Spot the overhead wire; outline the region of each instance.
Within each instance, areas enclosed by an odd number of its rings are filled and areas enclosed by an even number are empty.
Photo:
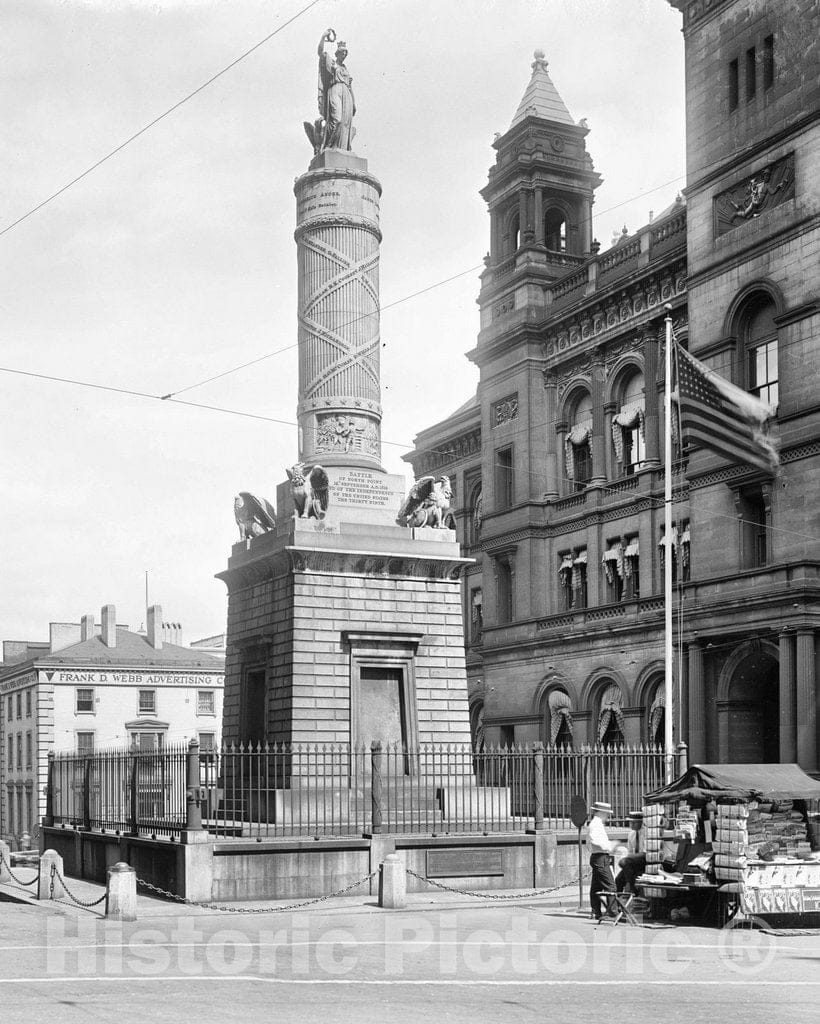
[[[196,88],[152,120],[82,172],[45,199],[0,230],[1,237],[50,203],[93,172],[186,103],[196,96],[314,7],[323,0],[313,0],[282,24]]]

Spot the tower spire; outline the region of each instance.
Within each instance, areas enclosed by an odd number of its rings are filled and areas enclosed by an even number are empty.
[[[548,64],[543,50],[537,49],[534,53],[534,60],[532,64],[532,76],[510,126],[511,129],[529,116],[535,116],[551,121],[571,125],[575,123],[552,81],[548,72]]]

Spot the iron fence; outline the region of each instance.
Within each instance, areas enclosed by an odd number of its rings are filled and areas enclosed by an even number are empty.
[[[613,824],[625,824],[630,810],[640,806],[644,793],[660,787],[664,781],[664,755],[654,747],[617,748],[546,748],[542,745],[475,749],[465,745],[425,744],[411,750],[396,745],[357,747],[347,744],[224,746],[221,750],[202,751],[193,743],[149,753],[118,750],[53,755],[50,764],[48,817],[53,823],[130,834],[175,835],[187,828],[204,828],[218,837],[359,836],[365,833],[476,833],[513,832],[535,827],[556,830],[570,828],[570,802],[576,794],[588,801],[605,800],[614,805]]]

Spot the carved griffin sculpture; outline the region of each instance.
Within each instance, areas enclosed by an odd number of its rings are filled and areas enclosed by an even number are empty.
[[[274,507],[266,499],[257,497],[248,492],[241,492],[234,498],[234,509],[235,519],[240,531],[240,539],[244,540],[261,535],[274,529],[276,524]]]
[[[396,521],[400,525],[410,527],[423,527],[428,526],[441,529],[451,529],[452,518],[449,514],[452,497],[452,490],[450,480],[447,476],[436,477],[432,476],[422,476],[412,487],[400,511]]]
[[[297,463],[286,471],[291,484],[295,507],[295,514],[297,518],[310,518],[323,519],[327,510],[329,501],[329,480],[326,472],[321,465],[315,465],[309,468],[302,463]]]

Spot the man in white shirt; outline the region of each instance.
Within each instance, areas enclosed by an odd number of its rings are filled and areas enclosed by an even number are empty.
[[[589,850],[592,875],[589,892],[592,915],[600,922],[603,912],[602,901],[599,897],[600,893],[617,891],[611,867],[611,854],[615,844],[609,840],[605,826],[613,810],[609,803],[599,801],[592,804],[590,811],[591,815],[588,826],[587,842]]]
[[[634,892],[635,879],[646,870],[646,858],[642,831],[643,817],[642,812],[634,811],[629,814],[630,824],[630,830],[627,842],[627,855],[619,861],[619,871],[615,879],[617,892]]]

